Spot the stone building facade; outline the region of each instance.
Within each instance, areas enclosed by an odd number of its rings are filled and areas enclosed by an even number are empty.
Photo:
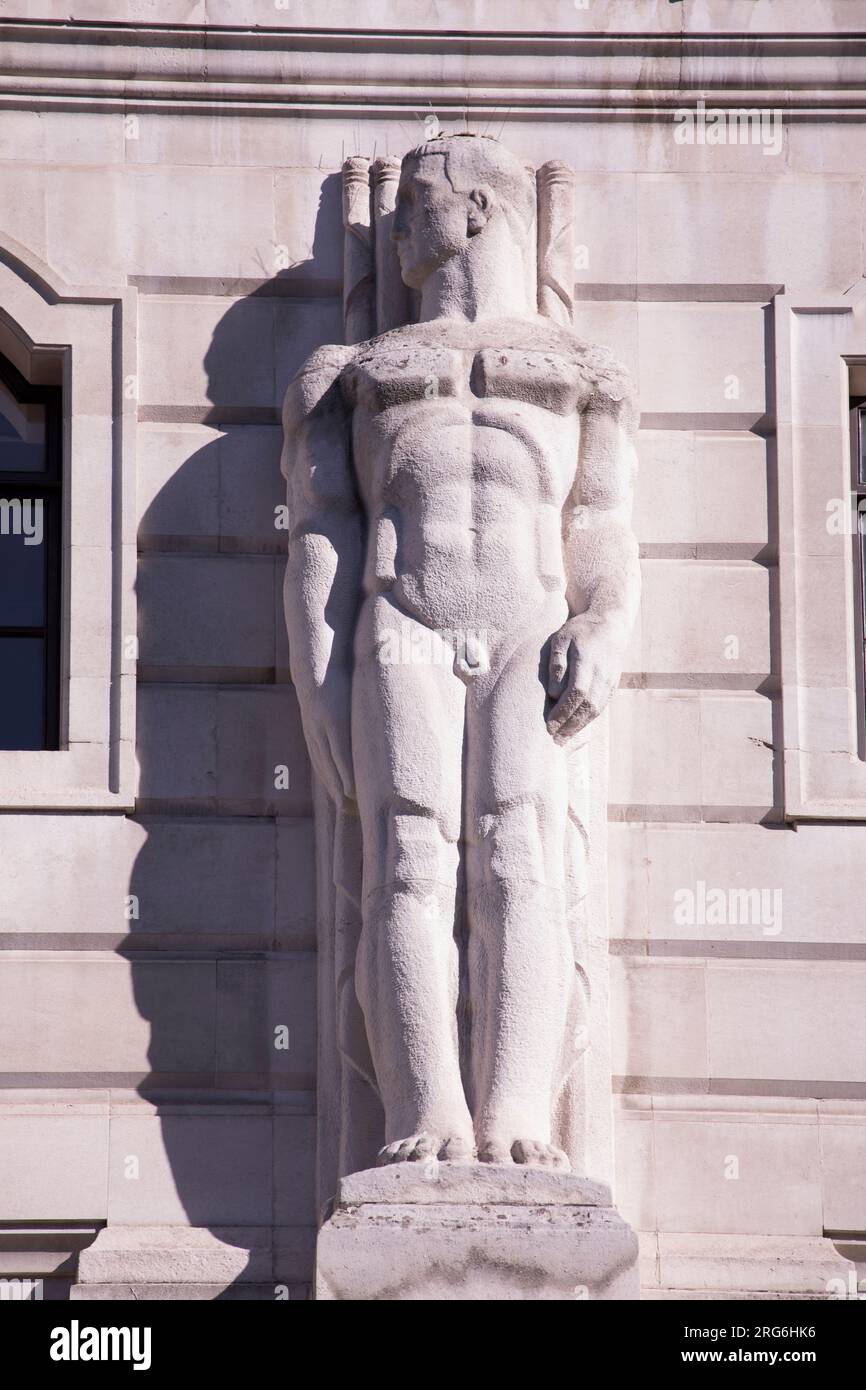
[[[862,571],[856,402],[866,398],[864,261],[866,25],[855,0],[540,0],[533,8],[487,0],[333,0],[0,0],[0,413],[37,431],[57,403],[56,575],[58,635],[0,615],[0,646],[14,671],[11,642],[57,640],[56,729],[22,741],[0,729],[0,1274],[43,1279],[45,1296],[141,1294],[303,1296],[311,1278],[318,1204],[316,1189],[316,895],[310,778],[290,675],[281,601],[285,550],[280,410],[288,381],[313,348],[343,338],[341,166],[351,155],[401,155],[438,126],[499,134],[531,165],[564,159],[576,170],[575,328],[611,348],[637,381],[642,412],[636,522],[644,571],[641,617],[609,723],[610,1102],[616,1157],[600,1158],[621,1212],[640,1234],[644,1296],[822,1296],[857,1279],[866,1249],[866,1038],[864,1034],[866,794]]]

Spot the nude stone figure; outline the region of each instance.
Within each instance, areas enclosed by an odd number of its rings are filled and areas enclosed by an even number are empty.
[[[537,312],[534,274],[535,182],[525,166],[494,139],[456,135],[424,144],[404,158],[393,228],[404,282],[420,294],[420,321],[351,347],[329,346],[314,352],[289,388],[284,414],[291,525],[285,599],[293,675],[313,766],[337,806],[357,802],[363,841],[362,928],[354,978],[386,1120],[382,1163],[421,1158],[569,1166],[552,1140],[551,1115],[569,1044],[577,977],[566,921],[564,846],[568,813],[568,742],[603,710],[617,685],[639,594],[638,548],[630,523],[637,410],[627,377],[607,353]],[[462,1070],[458,1038],[458,991],[467,996],[470,1053]],[[462,912],[467,944],[462,970],[454,922]]]

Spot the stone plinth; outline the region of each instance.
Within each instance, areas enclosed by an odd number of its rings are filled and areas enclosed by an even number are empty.
[[[317,1248],[316,1298],[320,1300],[498,1301],[503,1300],[627,1300],[639,1298],[637,1237],[613,1207],[606,1185],[567,1173],[524,1167],[430,1162],[407,1163],[356,1173],[340,1181],[331,1216],[320,1231]]]
[[[72,1301],[296,1300],[308,1297],[309,1234],[305,1228],[255,1227],[202,1228],[179,1226],[108,1226],[79,1256],[77,1281],[69,1292]]]

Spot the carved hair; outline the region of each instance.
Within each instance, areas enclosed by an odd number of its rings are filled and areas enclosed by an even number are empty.
[[[500,194],[503,211],[509,220],[516,216],[520,238],[534,237],[536,216],[536,191],[534,179],[526,166],[493,137],[476,134],[439,135],[408,152],[403,161],[403,167],[409,161],[435,155],[444,158],[444,173],[455,193],[468,194],[481,183],[488,182]]]

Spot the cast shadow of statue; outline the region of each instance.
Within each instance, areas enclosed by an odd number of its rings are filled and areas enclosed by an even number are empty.
[[[287,942],[277,924],[295,909],[281,902],[276,863],[279,821],[268,813],[266,790],[274,800],[274,768],[254,768],[241,727],[232,743],[232,787],[222,798],[213,759],[220,728],[213,701],[228,687],[242,698],[243,672],[221,672],[195,632],[205,583],[183,579],[215,554],[250,554],[275,573],[286,550],[286,532],[274,526],[275,510],[286,501],[280,470],[279,406],[289,377],[317,342],[333,341],[341,286],[323,270],[342,234],[339,175],[324,177],[311,258],[275,275],[243,298],[233,298],[217,325],[204,360],[211,408],[203,422],[220,432],[187,457],[180,439],[177,464],[140,518],[138,747],[139,783],[136,819],[144,834],[129,883],[127,936],[118,951],[129,959],[136,1007],[149,1026],[148,1074],[136,1087],[154,1110],[131,1126],[115,1159],[118,1195],[112,1223],[204,1227],[238,1248],[230,1285],[215,1298],[300,1298],[311,1272],[314,1237],[314,1042],[309,1039],[299,1062],[274,1044],[274,1020],[306,1012],[314,1038],[315,974],[309,954],[285,1010],[279,996],[292,966],[267,968]],[[203,624],[217,642],[246,606],[240,594]],[[292,948],[315,949],[312,908],[302,907],[290,933]],[[282,611],[276,589],[274,670],[251,677],[256,686],[281,680]],[[271,1259],[271,1227],[293,1229],[279,1262]],[[310,324],[316,302],[322,305],[322,336],[310,342]],[[312,903],[310,884],[298,884],[298,902]],[[251,562],[238,561],[238,584],[245,584]],[[170,653],[188,631],[190,652]],[[204,603],[223,606],[223,584]],[[293,334],[294,315],[303,316],[303,333]],[[248,595],[251,611],[262,591]],[[270,403],[249,409],[250,398]]]

